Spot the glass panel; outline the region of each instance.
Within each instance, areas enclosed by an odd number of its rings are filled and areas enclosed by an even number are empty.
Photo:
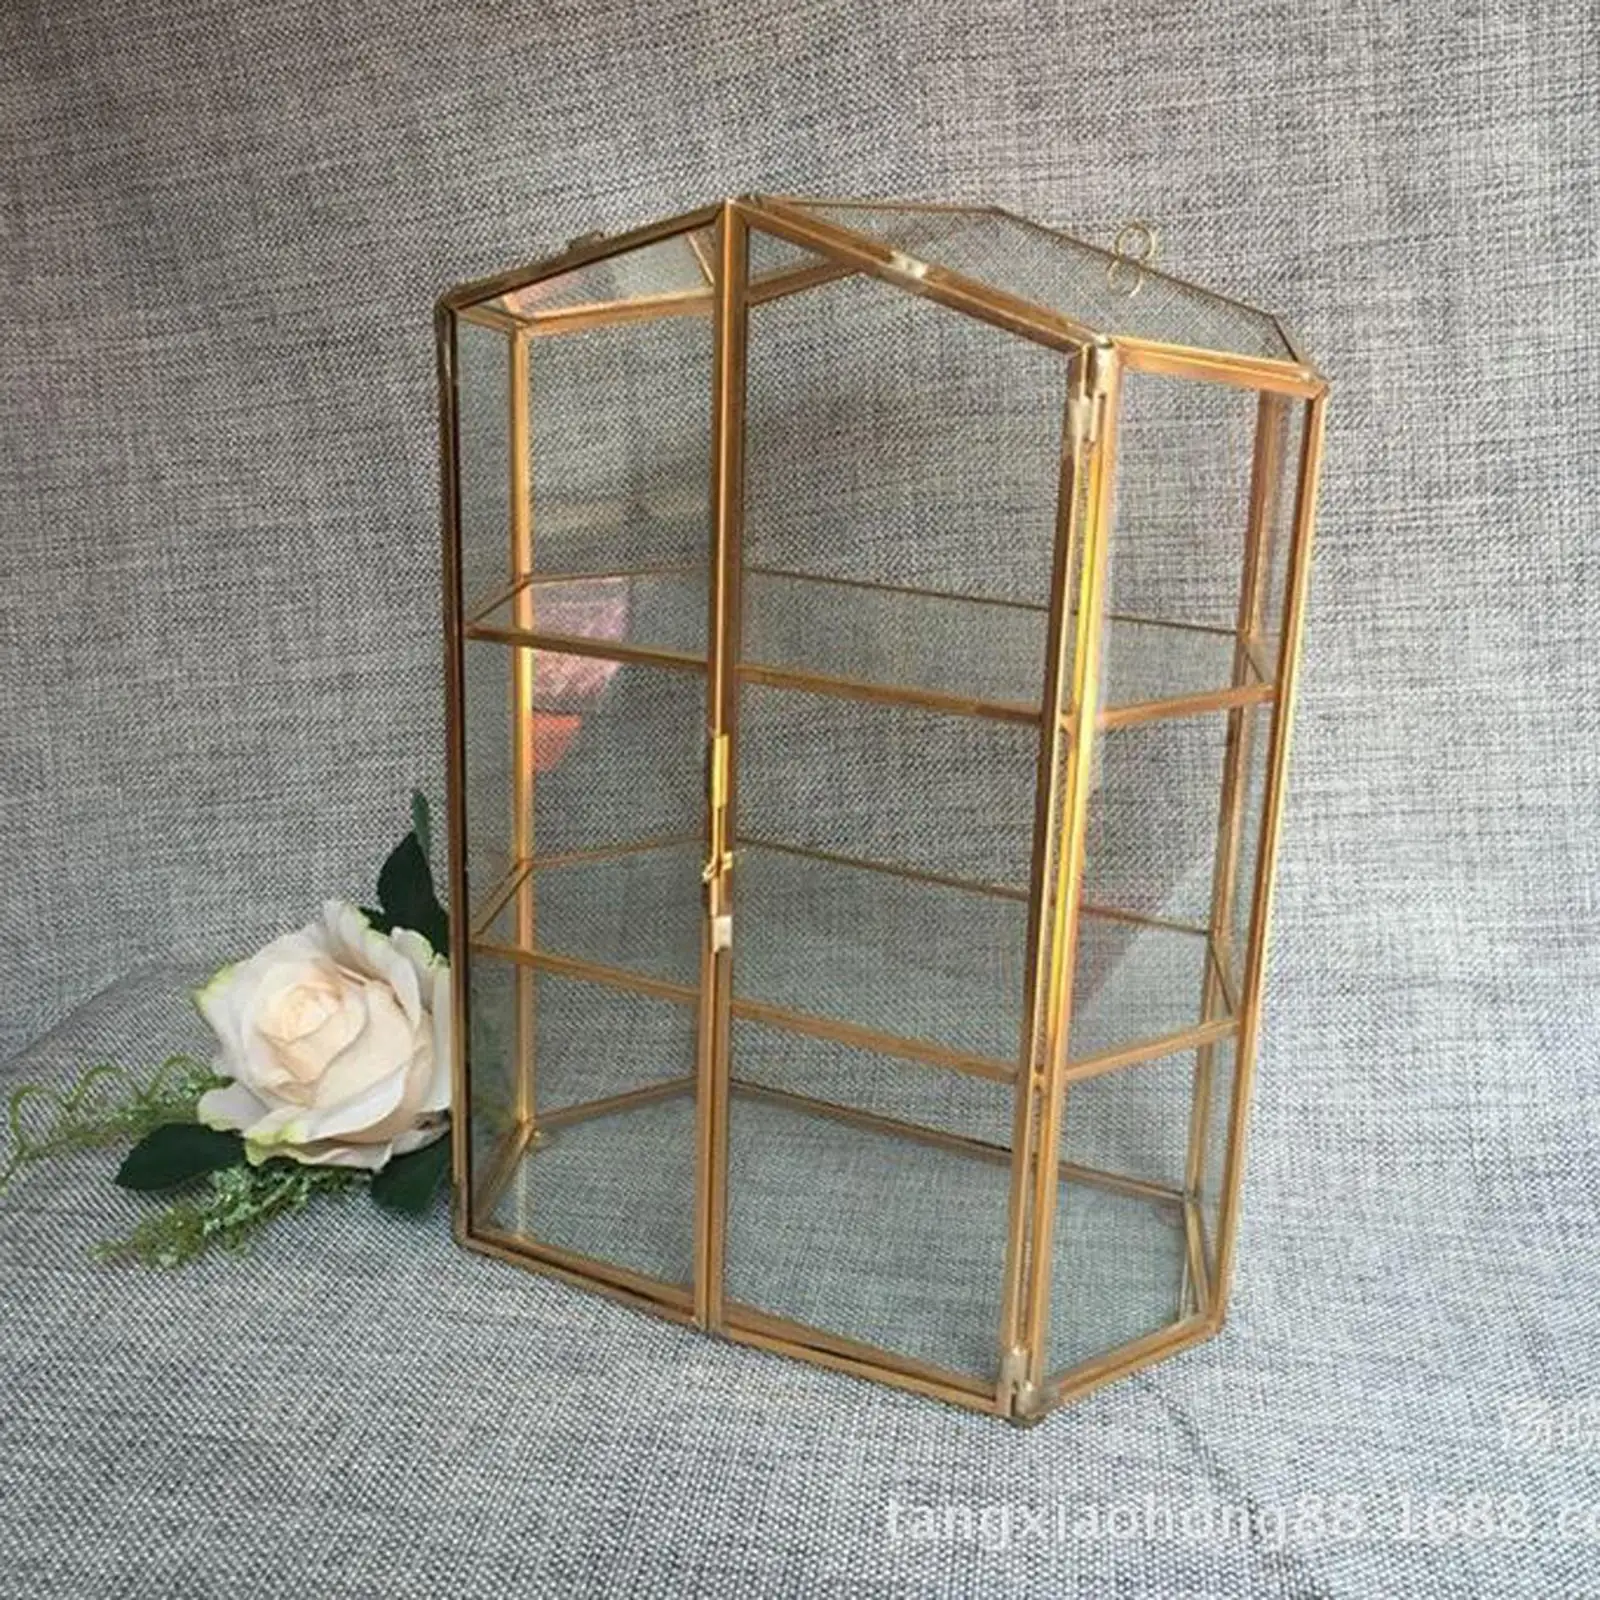
[[[707,565],[710,542],[712,326],[708,300],[704,314],[666,316],[536,336],[528,340],[531,537],[534,567],[541,575],[604,574]]]
[[[1102,333],[1126,335],[1206,349],[1288,360],[1293,358],[1274,321],[1268,314],[1234,303],[1199,287],[1121,263],[1107,252],[1026,221],[986,211],[935,212],[886,206],[876,209],[801,203],[799,208],[832,225],[872,236],[908,255],[1049,310]]]
[[[704,843],[695,841],[539,867],[530,876],[535,925],[532,939],[518,937],[518,900],[510,899],[491,924],[487,936],[497,944],[526,947],[693,987],[698,982],[703,890],[700,876],[705,854]]]
[[[1082,915],[1072,1001],[1070,1056],[1074,1059],[1191,1028],[1202,1020],[1207,996],[1208,940],[1217,857],[1219,808],[1228,753],[1230,713],[1224,711],[1103,730],[1097,737],[1086,841]]]
[[[1036,731],[1029,727],[747,685],[741,696],[734,899],[736,938],[733,969],[735,995],[1013,1063],[1020,1043]]]
[[[606,257],[508,293],[495,302],[515,316],[534,319],[551,312],[616,305],[665,296],[710,296],[710,267],[715,258],[716,244],[712,227],[695,232],[673,235],[646,246]]]
[[[456,347],[462,599],[469,611],[503,589],[513,576],[509,515],[510,465],[508,405],[509,401],[510,345],[508,334],[458,319],[456,327]]]
[[[1226,1175],[1226,1163],[1231,1143],[1231,1107],[1236,1075],[1237,1051],[1232,1039],[1219,1042],[1209,1050],[1209,1063],[1201,1074],[1200,1086],[1204,1091],[1201,1101],[1203,1155],[1198,1187],[1203,1235],[1211,1270],[1215,1272],[1218,1251],[1220,1247],[1220,1213]]]
[[[954,1070],[920,1063],[745,1020],[733,1022],[733,1074],[735,1083],[767,1088],[983,1142],[1008,1151],[1012,1140],[1014,1098],[1012,1086]]]
[[[503,1230],[678,1284],[691,1282],[693,1266],[696,1008],[559,977],[530,973],[535,1021],[532,1084],[537,1133],[518,1154],[518,1143],[503,1147],[503,1171],[490,1164],[479,1169],[481,1215]],[[510,1040],[517,1029],[503,962],[474,957],[473,1007],[474,1049],[490,1052],[496,1039]],[[618,1106],[612,1097],[638,1091],[639,1099]],[[682,1092],[662,1094],[677,1083]]]
[[[705,660],[709,596],[707,572],[702,568],[685,568],[679,571],[539,580],[482,614],[476,621],[480,627],[554,634],[671,652]]]
[[[1058,1192],[1047,1364],[1056,1375],[1181,1319],[1187,1245],[1181,1204],[1112,1190],[1085,1182],[1063,1181]]]
[[[1067,1085],[1061,1152],[1062,1160],[1093,1171],[1155,1185],[1180,1193],[1184,1190],[1196,1060],[1195,1052],[1184,1052],[1140,1063]]]
[[[766,842],[811,849],[1027,893],[1033,839],[1033,792],[1037,761],[1037,734],[1034,727],[747,684],[741,692],[738,749],[737,841]]]
[[[748,359],[744,559],[748,567],[877,583],[1042,606],[1048,604],[1067,372],[1065,357],[868,277],[848,275],[751,307]],[[1013,647],[995,633],[1027,621],[976,610],[965,642],[950,621],[926,620],[956,652],[949,668],[931,667],[932,648],[905,658],[912,683],[936,669],[942,687],[997,653],[1010,661]],[[886,611],[872,616],[901,651],[917,650],[908,626]],[[1037,702],[1041,648],[1033,660],[1034,687],[1016,689],[1015,697]],[[825,604],[846,607],[849,598],[830,594],[805,602],[814,617]],[[827,635],[826,652],[849,652],[845,633],[835,628]],[[951,614],[923,610],[925,620]]]
[[[1020,1041],[1027,913],[1025,900],[982,894],[751,846],[738,849],[735,872],[736,941],[733,965],[735,997],[833,1019],[990,1058],[1005,1068],[1016,1061]]]
[[[1251,516],[1251,468],[1258,412],[1257,394],[1227,386],[1132,373],[1125,378],[1119,432],[1113,527],[1107,575],[1107,651],[1103,668],[1105,705],[1124,704],[1217,690],[1256,681],[1256,675],[1236,652],[1242,586],[1245,580]]]
[[[735,1087],[729,1109],[726,1291],[732,1301],[990,1381],[996,1376],[1000,1298],[1005,1249],[1009,1169],[1005,1161],[980,1159],[778,1104]],[[747,1045],[745,1025],[735,1022],[734,1059],[740,1060]]]
[[[528,290],[528,313],[626,297],[629,321],[547,324],[502,345],[482,399],[497,486],[472,502],[499,566],[465,644],[468,894],[478,934],[464,964],[470,1012],[468,1065],[476,1220],[680,1285],[692,1277],[695,1149],[693,1091],[704,914],[700,869],[705,843],[705,673],[504,642],[534,629],[623,647],[641,637],[703,655],[709,538],[711,343],[709,305],[645,307],[647,297],[708,284],[689,240],[680,237]],[[493,950],[507,948],[563,957],[681,986],[680,1001],[503,960]]]
[[[1045,608],[850,584],[746,569],[741,649],[746,662],[895,687],[930,690],[971,699],[1002,702],[1036,712],[1040,704],[1047,618]]]

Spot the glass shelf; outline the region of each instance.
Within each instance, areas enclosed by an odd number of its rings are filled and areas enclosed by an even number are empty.
[[[866,1035],[891,1052],[1000,1079],[1012,1073],[1021,1051],[1027,920],[1025,899],[740,842],[735,847],[733,1013],[759,1021]],[[537,867],[533,872],[535,951],[676,988],[691,999],[699,980],[704,908],[702,843],[687,841]],[[1182,1032],[1197,1025],[1208,949],[1205,935],[1089,912],[1080,919],[1069,1058],[1073,1061]],[[519,948],[514,893],[475,942],[503,954]]]
[[[752,568],[743,579],[742,663],[771,683],[889,692],[966,702],[980,714],[1037,716],[1041,704],[1047,613],[1043,607]],[[653,657],[681,665],[705,665],[709,606],[708,578],[703,569],[670,569],[535,579],[478,614],[467,626],[469,636],[514,642],[534,636],[585,642],[595,653]],[[1231,629],[1112,613],[1105,620],[1102,708],[1111,711],[1224,691],[1232,687],[1235,643]]]

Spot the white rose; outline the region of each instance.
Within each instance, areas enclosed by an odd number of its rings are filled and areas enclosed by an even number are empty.
[[[304,1163],[379,1169],[392,1157],[422,1147],[443,1134],[450,1095],[449,968],[424,939],[410,929],[380,934],[354,905],[325,901],[320,921],[272,942],[250,959],[223,969],[195,996],[198,1008],[221,1042],[217,1069],[235,1081],[200,1097],[197,1115],[208,1127],[241,1132],[251,1162],[282,1155]]]

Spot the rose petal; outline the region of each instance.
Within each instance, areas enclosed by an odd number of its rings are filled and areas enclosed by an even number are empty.
[[[196,1106],[196,1119],[205,1126],[222,1131],[240,1131],[253,1125],[265,1115],[267,1108],[246,1086],[236,1081],[225,1086],[207,1091],[199,1099]]]
[[[323,925],[334,953],[354,967],[390,984],[412,1024],[420,1019],[422,1005],[417,974],[411,963],[396,946],[392,938],[375,930],[359,909],[347,902],[330,900],[323,903]]]
[[[433,1064],[433,1077],[423,1101],[423,1110],[442,1111],[450,1108],[452,1096],[452,980],[448,964],[440,963],[435,982],[432,1012]]]
[[[264,1150],[260,1160],[282,1155],[304,1165],[331,1166],[376,1171],[385,1165],[393,1152],[389,1143],[358,1146],[334,1140],[314,1142],[296,1147],[281,1147]]]

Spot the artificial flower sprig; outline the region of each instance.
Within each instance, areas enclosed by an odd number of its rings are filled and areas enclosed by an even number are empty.
[[[387,859],[379,876],[377,909],[329,899],[309,926],[275,939],[249,959],[224,967],[194,996],[199,1011],[218,1038],[212,1069],[187,1064],[182,1115],[149,1128],[124,1160],[115,1180],[129,1190],[170,1194],[169,1204],[101,1254],[172,1266],[216,1245],[238,1247],[268,1220],[302,1209],[314,1195],[367,1184],[376,1203],[416,1216],[433,1206],[449,1167],[450,999],[448,920],[435,894],[429,862],[429,813],[421,794],[412,797],[412,829]]]

